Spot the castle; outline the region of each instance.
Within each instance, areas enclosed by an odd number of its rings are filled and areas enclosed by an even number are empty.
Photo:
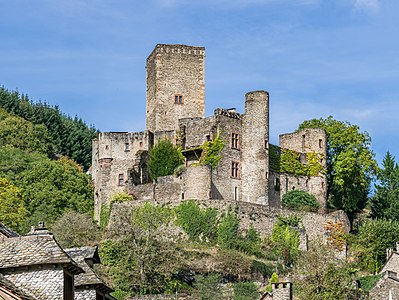
[[[146,130],[142,132],[101,132],[93,141],[92,174],[95,185],[95,218],[99,219],[101,205],[108,204],[113,194],[124,191],[133,195],[138,199],[175,200],[189,199],[210,200],[226,200],[252,203],[272,207],[280,207],[282,197],[287,191],[295,189],[307,191],[315,196],[322,208],[326,208],[326,177],[323,171],[319,171],[315,174],[301,175],[281,170],[273,161],[273,157],[280,155],[281,151],[289,150],[298,154],[298,160],[303,166],[308,163],[308,155],[312,153],[316,154],[322,169],[326,169],[326,135],[323,129],[307,129],[297,132],[279,135],[279,147],[269,144],[269,94],[265,91],[255,91],[245,94],[245,110],[242,115],[233,108],[227,109],[216,108],[213,116],[205,117],[205,47],[158,44],[146,60]],[[155,184],[150,178],[147,165],[148,153],[157,141],[164,138],[170,139],[174,143],[180,145],[185,159],[185,168],[180,174],[162,177]],[[215,168],[198,164],[204,142],[213,140],[217,137],[224,141],[225,145],[221,153],[221,159]]]

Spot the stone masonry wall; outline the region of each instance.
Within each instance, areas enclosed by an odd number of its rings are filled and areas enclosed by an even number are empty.
[[[75,292],[75,300],[96,300],[96,290],[93,288],[89,288],[91,289],[76,289]]]
[[[287,149],[302,153],[309,153],[314,152],[320,154],[320,163],[326,170],[326,134],[323,128],[309,128],[297,132],[280,135],[279,139],[280,147],[283,149]],[[306,191],[314,195],[321,206],[323,208],[327,207],[326,193],[327,181],[326,175],[320,172],[319,176],[311,177],[299,176],[295,176],[291,174],[281,174],[280,183],[281,181],[281,189],[280,193],[281,199],[284,194],[290,190],[297,189]]]
[[[4,273],[5,277],[28,294],[38,299],[55,300],[63,300],[64,277],[64,273],[61,266],[43,266],[43,269],[36,269],[32,268],[27,270],[14,271],[9,273]]]
[[[212,199],[222,199],[239,201],[241,198],[242,189],[241,184],[241,146],[241,139],[242,135],[241,128],[241,120],[239,114],[227,115],[222,114],[223,110],[217,109],[215,112],[215,117],[218,130],[220,137],[225,143],[224,147],[220,154],[222,158],[220,160],[216,168],[212,172]],[[238,176],[234,177],[232,174],[232,166],[233,162],[238,164]],[[232,147],[232,135],[234,132],[238,137],[237,147]]]
[[[106,132],[104,133],[99,133],[97,137],[93,142],[92,176],[94,181],[95,189],[94,193],[95,195],[95,219],[99,219],[100,208],[103,203],[108,203],[112,195],[119,192],[126,191],[126,186],[129,176],[129,169],[133,169],[136,164],[140,164],[137,155],[139,151],[148,151],[149,147],[149,132],[136,132],[132,133],[122,132]],[[149,180],[147,171],[140,175],[143,184]]]
[[[280,283],[273,283],[272,286],[272,290],[273,300],[292,300],[292,284],[289,282],[284,283],[278,282]]]
[[[242,195],[242,201],[266,205],[268,204],[267,178],[269,170],[268,148],[264,146],[269,139],[269,96],[267,92],[263,91],[254,91],[246,94],[245,109],[245,113],[242,119],[242,131],[241,156],[242,160],[241,173]]]
[[[397,278],[393,278],[388,276],[388,274],[385,274],[384,277],[379,280],[374,288],[370,289],[369,296],[371,300],[399,300],[399,279]]]
[[[274,225],[277,221],[277,216],[297,216],[301,217],[303,226],[309,241],[318,239],[325,240],[325,235],[326,233],[323,226],[328,220],[335,222],[339,221],[343,222],[345,232],[349,232],[350,224],[348,217],[343,211],[337,211],[326,214],[321,214],[309,212],[301,212],[275,208],[269,208],[266,206],[245,202],[241,202],[221,200],[198,200],[199,205],[204,208],[210,207],[218,209],[220,213],[225,213],[228,209],[235,208],[239,217],[241,229],[248,229],[252,226],[263,236],[270,235]],[[124,210],[128,207],[140,206],[146,202],[142,200],[133,201],[121,203],[115,203],[113,207],[112,217],[118,214],[118,210]],[[173,199],[170,201],[152,201],[152,203],[176,206],[180,204],[181,200],[177,199]]]
[[[181,45],[164,45],[158,44],[147,59],[147,92],[146,96],[147,102],[147,118],[146,129],[152,132],[160,131],[177,130],[179,129],[178,119],[185,118],[204,117],[205,85],[205,48]],[[175,103],[175,95],[182,95],[182,103]]]

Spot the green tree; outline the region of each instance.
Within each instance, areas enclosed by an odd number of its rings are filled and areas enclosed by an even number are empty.
[[[273,248],[276,253],[283,261],[284,265],[289,266],[296,262],[299,255],[299,234],[297,228],[298,224],[293,225],[292,220],[280,217],[277,222],[274,226],[272,232],[271,240],[273,245]]]
[[[45,136],[40,135],[40,131],[47,131],[50,138],[47,144],[47,151],[52,151],[49,154],[55,153],[59,155],[64,155],[74,160],[81,165],[86,170],[91,166],[91,143],[97,132],[95,128],[87,126],[82,119],[76,117],[74,118],[64,115],[57,106],[52,106],[44,102],[33,103],[28,96],[19,94],[18,92],[10,91],[0,86],[0,107],[4,109],[8,112],[20,117],[33,124],[42,126],[38,130],[40,139]]]
[[[398,165],[395,161],[395,157],[388,152],[383,159],[383,166],[379,172],[377,176],[378,182],[375,186],[375,192],[371,200],[372,217],[376,218],[382,218],[394,220],[399,220],[399,169]]]
[[[171,141],[165,139],[159,141],[150,151],[148,165],[150,173],[152,179],[156,181],[159,176],[165,176],[173,174],[175,168],[184,163],[184,158],[179,148],[173,145]]]
[[[238,282],[233,285],[234,293],[234,300],[258,300],[260,296],[259,291],[258,293],[257,285],[253,282]]]
[[[22,195],[22,190],[14,185],[8,180],[4,178],[0,178],[0,221],[12,229],[19,231],[22,225],[26,220],[28,215],[28,212],[25,207]]]
[[[177,238],[171,233],[173,210],[164,207],[153,205],[146,202],[143,206],[133,208],[131,211],[126,210],[120,211],[119,218],[115,219],[110,225],[109,234],[113,239],[108,246],[107,252],[112,254],[113,259],[107,258],[105,261],[108,268],[108,272],[113,280],[117,289],[130,294],[141,294],[162,293],[171,279],[171,275],[179,269],[180,265],[180,254],[176,247]]]
[[[200,275],[195,276],[195,289],[194,291],[195,299],[204,300],[220,300],[222,299],[221,276],[218,274],[209,274],[207,277]]]
[[[368,194],[371,181],[378,167],[374,158],[374,154],[370,147],[371,143],[371,139],[366,132],[361,132],[358,126],[352,125],[348,122],[334,120],[331,116],[325,119],[322,118],[305,121],[299,125],[298,130],[309,128],[322,128],[326,131],[327,137],[327,196],[331,205],[350,214],[362,210],[366,205],[368,201]]]
[[[183,228],[185,232],[189,235],[190,239],[194,241],[207,242],[212,242],[215,240],[217,228],[217,210],[212,208],[201,209],[198,204],[198,203],[192,200],[190,200],[181,203],[176,209],[177,224]]]
[[[331,249],[324,245],[318,242],[310,245],[309,250],[303,252],[294,271],[295,295],[301,300],[331,300],[329,299],[341,300],[360,299],[358,294],[354,289],[353,283],[355,278],[356,271],[353,267],[342,260],[338,260]]]
[[[101,233],[98,227],[95,223],[90,215],[73,211],[67,211],[52,225],[51,230],[58,242],[62,248],[66,248],[79,247],[98,244],[101,238]]]
[[[386,259],[386,249],[395,247],[396,242],[399,241],[399,222],[388,220],[370,220],[363,223],[358,229],[358,233],[356,236],[352,236],[350,247],[355,250],[355,253],[360,266],[371,273],[375,273],[379,271]]]
[[[74,162],[66,157],[62,157],[58,160],[51,160],[42,154],[35,153],[31,153],[9,146],[0,147],[0,176],[9,179],[16,186],[21,189],[21,191],[25,206],[30,215],[26,225],[25,230],[29,230],[29,226],[37,224],[38,221],[44,221],[50,225],[64,212],[68,210],[72,210],[84,213],[92,212],[93,206],[93,188],[90,176],[83,172],[82,168]]]
[[[238,228],[239,230],[239,220],[235,214],[231,211],[228,211],[222,218],[218,226],[217,231],[217,241],[218,245],[222,248],[229,249],[235,249],[239,238]]]

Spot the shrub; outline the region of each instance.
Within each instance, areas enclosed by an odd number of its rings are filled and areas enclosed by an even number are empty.
[[[273,227],[271,239],[274,251],[283,261],[285,266],[291,266],[295,262],[299,255],[299,234],[296,228],[289,225],[287,225],[287,221],[283,218],[279,218],[277,223]]]
[[[195,299],[206,300],[217,300],[222,299],[221,278],[222,277],[218,274],[210,274],[206,277],[199,275],[195,276],[195,292],[194,290]]]
[[[184,158],[179,148],[173,145],[171,141],[164,139],[166,140],[160,140],[151,150],[149,154],[149,158],[148,165],[150,173],[152,179],[156,181],[158,177],[163,176],[172,175],[175,169],[180,165],[184,164]]]
[[[177,221],[177,225],[181,226],[184,230],[189,236],[191,240],[196,241],[203,241],[210,242],[214,240],[216,235],[217,221],[217,210],[212,208],[202,209],[199,206],[196,201],[190,200],[182,203],[176,208]]]
[[[298,190],[292,190],[283,195],[282,203],[283,207],[290,209],[297,210],[313,211],[317,211],[320,207],[320,205],[317,201],[314,195],[312,195],[304,191]]]
[[[259,293],[257,289],[257,285],[253,282],[238,282],[233,285],[234,293],[234,300],[255,300],[259,299]]]
[[[222,248],[229,249],[233,249],[236,247],[239,236],[238,235],[239,224],[239,220],[236,215],[229,211],[221,220],[217,230],[217,239],[218,245]]]

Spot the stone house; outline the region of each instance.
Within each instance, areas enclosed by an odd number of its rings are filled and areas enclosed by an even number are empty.
[[[75,276],[75,280],[74,284],[75,288],[75,300],[98,300],[115,299],[110,294],[113,290],[104,283],[98,275],[94,272],[93,268],[94,264],[98,264],[101,263],[100,258],[98,252],[98,247],[81,247],[77,248],[64,249],[65,251],[78,265],[78,266],[84,270],[84,273],[79,274]]]
[[[387,260],[380,273],[383,277],[378,281],[374,287],[369,293],[371,300],[399,300],[399,276],[398,278],[399,270],[399,243],[396,243],[396,249],[387,249]]]
[[[0,223],[0,299],[12,300],[16,299],[21,300],[92,300],[115,300],[109,293],[113,291],[97,276],[93,269],[94,264],[101,263],[97,247],[89,247],[73,248],[64,250],[60,247],[52,234],[42,224],[35,228],[26,236],[20,236]]]
[[[35,300],[37,299],[27,294],[23,291],[15,286],[13,283],[8,280],[1,274],[0,275],[0,299],[5,300]]]
[[[269,144],[269,93],[265,91],[255,91],[245,94],[245,111],[241,114],[233,108],[226,109],[216,108],[213,115],[205,118],[205,47],[158,44],[146,60],[146,130],[142,132],[102,132],[93,140],[92,175],[95,185],[95,218],[99,219],[101,206],[109,203],[113,194],[124,191],[140,199],[171,200],[181,200],[185,199],[242,201],[272,207],[280,207],[282,196],[289,190],[297,189],[306,191],[314,195],[323,208],[326,207],[326,175],[321,171],[316,174],[300,175],[285,171],[281,171],[278,160],[284,151],[289,150],[297,154],[297,160],[303,165],[308,165],[310,155],[315,155],[323,170],[326,166],[326,135],[323,129],[308,129],[298,132],[280,135],[280,147]],[[148,173],[147,160],[149,151],[159,139],[168,138],[180,146],[185,157],[185,169],[178,175],[159,179],[154,185]],[[218,166],[213,169],[208,166],[197,166],[204,142],[213,141],[217,137],[224,141],[224,146]]]
[[[0,238],[0,273],[5,280],[9,282],[19,290],[23,292],[20,297],[21,299],[74,300],[74,276],[84,272],[60,247],[52,235],[43,226],[32,230],[28,236],[7,237]]]

